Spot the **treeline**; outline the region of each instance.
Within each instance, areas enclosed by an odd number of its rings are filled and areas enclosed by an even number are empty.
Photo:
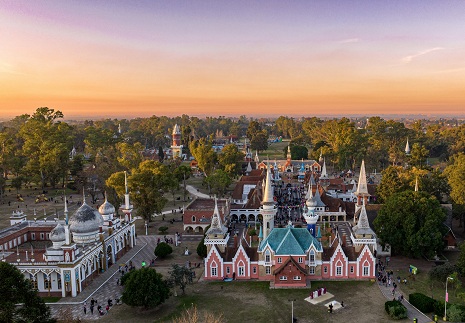
[[[218,167],[233,177],[241,170],[237,162],[243,156],[231,147],[227,148],[228,155],[221,158],[207,152],[218,138],[238,140],[246,136],[251,150],[264,151],[274,138],[281,136],[290,139],[293,147],[299,146],[307,148],[308,158],[317,159],[322,152],[328,164],[336,170],[354,169],[364,158],[369,171],[386,169],[389,165],[408,165],[427,169],[429,157],[445,161],[465,150],[465,125],[455,120],[418,120],[406,126],[403,121],[387,120],[377,117],[354,119],[324,119],[313,117],[296,119],[282,116],[276,119],[250,119],[244,116],[236,118],[216,117],[197,118],[184,115],[177,117],[155,116],[130,120],[107,119],[96,121],[64,122],[62,112],[42,106],[31,115],[21,115],[0,125],[0,180],[0,188],[4,188],[8,174],[12,176],[12,186],[17,188],[34,183],[42,187],[63,187],[71,175],[75,186],[97,187],[103,190],[107,179],[116,172],[133,170],[147,157],[141,151],[153,151],[163,161],[163,148],[171,146],[171,134],[175,123],[180,126],[184,151],[197,158],[204,148],[207,160],[205,173],[212,174]],[[404,150],[408,139],[411,149],[411,156],[406,156]],[[68,158],[73,146],[78,153],[73,159]]]

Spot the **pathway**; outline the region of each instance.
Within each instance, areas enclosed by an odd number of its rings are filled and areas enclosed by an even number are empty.
[[[202,198],[212,198],[208,195],[198,191],[197,188],[194,187],[190,185],[186,185],[186,188],[189,193],[195,196]]]
[[[140,264],[144,261],[149,264],[151,259],[154,258],[153,253],[153,249],[156,244],[156,238],[153,236],[138,236],[136,246],[119,259],[117,263],[112,266],[105,272],[97,277],[79,294],[75,298],[68,297],[60,299],[57,303],[49,303],[53,317],[59,317],[61,311],[66,310],[72,311],[66,315],[72,314],[75,319],[79,318],[89,320],[95,320],[100,318],[95,307],[93,315],[90,312],[90,299],[97,300],[102,307],[105,307],[109,298],[113,300],[120,298],[123,290],[122,286],[118,285],[117,281],[120,277],[118,264],[127,263],[132,260],[136,268],[140,268]],[[84,302],[87,302],[87,314],[83,314]]]
[[[433,320],[425,314],[420,311],[408,302],[408,301],[405,297],[400,288],[401,283],[397,283],[397,281],[394,276],[392,281],[396,281],[397,287],[394,296],[392,293],[393,288],[392,285],[387,287],[379,281],[377,282],[380,289],[382,293],[388,300],[397,299],[402,294],[404,297],[403,301],[403,305],[407,308],[407,313],[408,317],[412,322],[415,317],[418,323],[429,323]]]

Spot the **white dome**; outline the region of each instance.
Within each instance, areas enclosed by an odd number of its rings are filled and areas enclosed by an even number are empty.
[[[101,215],[107,215],[114,214],[115,212],[115,207],[110,203],[106,200],[105,201],[99,208],[98,211]]]
[[[104,221],[102,216],[99,212],[88,205],[84,202],[82,206],[77,210],[69,220],[70,228],[70,232],[81,234],[85,234],[94,232],[98,232],[100,227],[102,226]]]
[[[50,240],[53,242],[60,242],[65,241],[65,229],[62,224],[59,223],[50,233]]]

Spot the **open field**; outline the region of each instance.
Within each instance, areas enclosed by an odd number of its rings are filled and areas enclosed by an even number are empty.
[[[207,312],[223,316],[222,322],[287,322],[291,320],[291,300],[295,299],[294,306],[294,316],[301,322],[391,322],[384,310],[385,298],[381,294],[376,283],[366,282],[315,282],[310,290],[325,286],[335,297],[330,300],[344,301],[345,307],[329,315],[323,303],[313,305],[303,300],[309,295],[309,289],[280,289],[270,290],[268,282],[237,282],[221,282],[210,283],[200,282],[189,286],[185,295],[171,296],[166,303],[153,310],[145,310],[138,308],[132,308],[125,305],[116,306],[100,321],[105,322],[170,322],[177,318],[187,309],[196,306],[199,312]]]

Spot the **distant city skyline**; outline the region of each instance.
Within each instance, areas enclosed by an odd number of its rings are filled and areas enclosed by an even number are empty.
[[[67,118],[82,116],[119,118],[148,117],[154,115],[238,116],[373,115],[412,114],[465,116],[465,39],[463,35],[465,1],[398,0],[384,1],[172,1],[27,1],[0,1],[0,118],[7,118],[26,113],[31,114],[39,107],[43,106],[62,111]]]

